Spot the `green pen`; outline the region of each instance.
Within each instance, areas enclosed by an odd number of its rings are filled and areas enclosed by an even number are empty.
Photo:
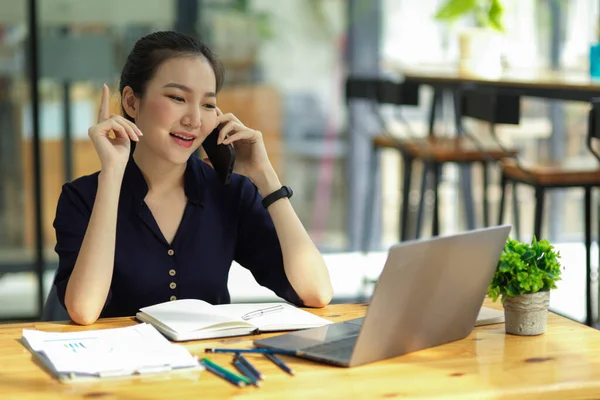
[[[244,386],[247,384],[252,384],[253,382],[248,378],[244,376],[239,375],[228,370],[214,363],[207,358],[203,358],[202,363],[206,366],[208,370],[225,379],[239,386]]]

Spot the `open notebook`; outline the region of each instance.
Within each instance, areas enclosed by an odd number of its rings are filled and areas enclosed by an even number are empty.
[[[182,299],[158,304],[140,309],[136,316],[138,320],[151,324],[168,338],[174,341],[183,341],[245,335],[261,332],[295,330],[317,327],[331,324],[331,321],[321,318],[287,303],[268,303],[212,305],[202,300],[190,299]]]

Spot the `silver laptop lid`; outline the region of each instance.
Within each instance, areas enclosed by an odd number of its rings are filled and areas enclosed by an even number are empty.
[[[504,245],[510,231],[510,224],[474,230],[454,235],[401,243],[391,248],[383,271],[379,278],[365,319],[348,366],[355,366],[400,355],[464,338],[472,331]]]

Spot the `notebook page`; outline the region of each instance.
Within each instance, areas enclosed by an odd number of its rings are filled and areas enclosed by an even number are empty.
[[[215,306],[220,312],[229,314],[233,318],[239,318],[248,313],[275,306],[282,306],[281,310],[274,312],[267,313],[264,315],[248,319],[248,321],[263,331],[272,330],[286,330],[301,329],[326,325],[331,324],[331,321],[325,319],[286,303],[253,303],[251,304],[226,304]]]
[[[225,329],[235,326],[252,328],[253,325],[243,320],[238,316],[233,316],[222,312],[219,308],[201,300],[193,299],[183,299],[141,308],[140,311],[150,316],[175,332],[179,333],[190,332],[203,329],[223,327]]]

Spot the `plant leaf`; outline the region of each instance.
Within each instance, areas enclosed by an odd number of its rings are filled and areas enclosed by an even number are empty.
[[[501,296],[503,301],[506,296],[515,296],[526,293],[533,293],[556,288],[556,281],[560,280],[563,268],[559,262],[560,255],[546,239],[538,241],[535,237],[530,244],[508,238],[498,261],[494,275],[488,289],[488,293],[494,300]]]
[[[449,0],[440,7],[436,13],[434,18],[438,20],[443,20],[450,21],[454,20],[463,15],[471,11],[475,8],[477,4],[477,0]]]

